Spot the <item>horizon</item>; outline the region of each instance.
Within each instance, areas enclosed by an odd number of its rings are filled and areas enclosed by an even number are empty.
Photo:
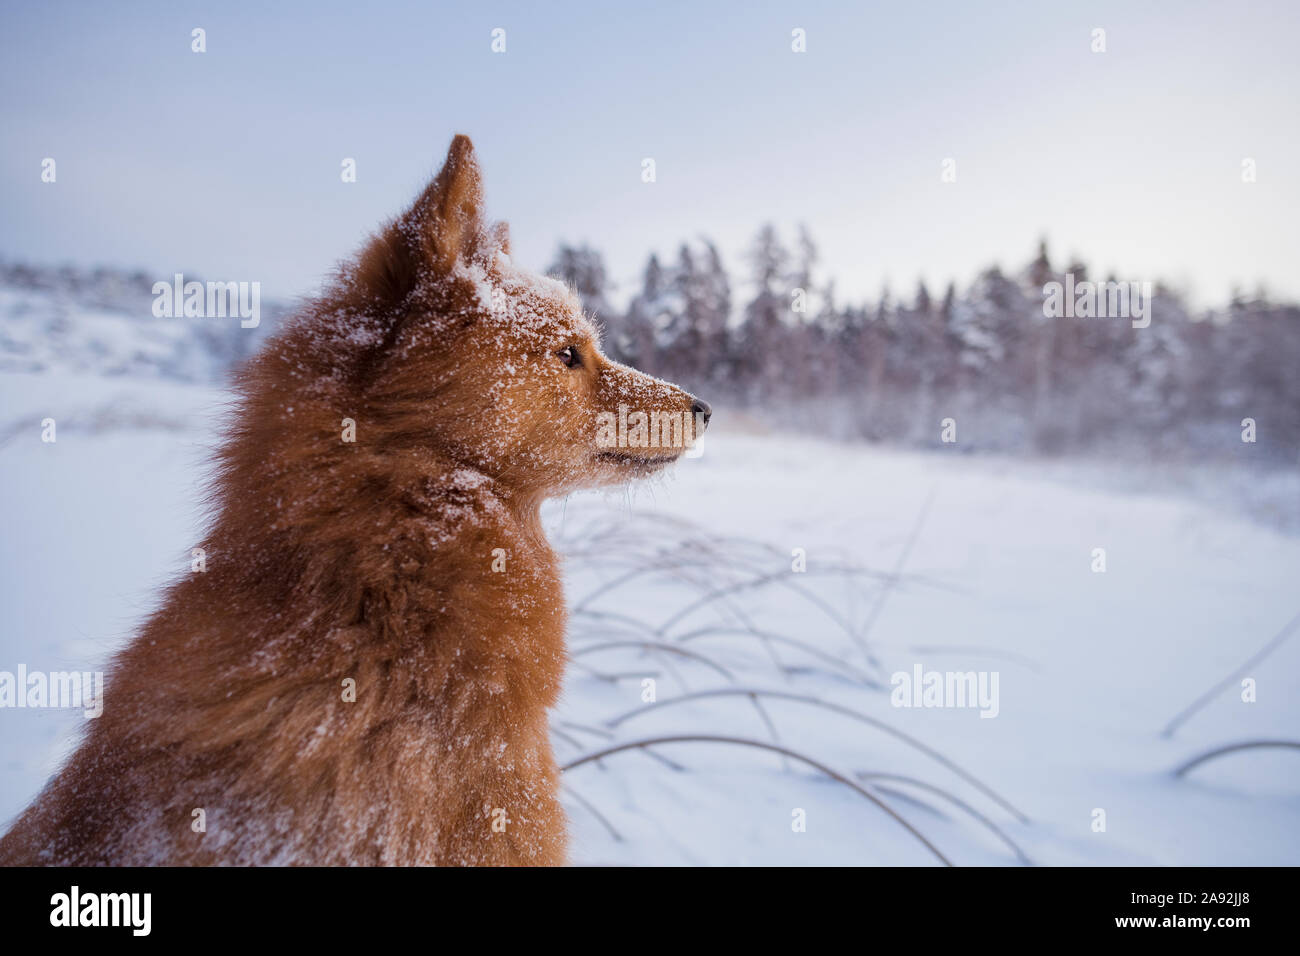
[[[1171,294],[1187,306],[1191,318],[1198,319],[1227,314],[1234,301],[1266,301],[1271,306],[1300,308],[1300,298],[1283,297],[1264,285],[1236,288],[1238,299],[1230,293],[1220,301],[1194,302],[1180,286],[1159,276],[1149,280],[1127,280],[1112,272],[1095,271],[1089,262],[1055,257],[1050,241],[1040,240],[1045,245],[1053,277],[1078,277],[1077,268],[1086,268],[1087,281],[1098,283],[1117,282],[1148,285],[1158,294]],[[922,283],[932,300],[941,300],[951,284],[959,298],[973,292],[981,277],[996,271],[1028,291],[1037,287],[1024,274],[1037,258],[1037,253],[1018,262],[990,262],[965,281],[953,279],[934,286],[921,278],[909,285],[887,286],[876,294],[851,299],[836,292],[833,309],[838,315],[853,310],[874,311],[886,300],[894,310],[910,307],[916,302]],[[0,270],[27,268],[48,272],[68,269],[86,278],[101,270],[126,278],[141,277],[151,284],[168,283],[169,290],[177,277],[207,283],[223,281],[197,270],[180,270],[164,275],[140,265],[121,265],[99,262],[48,261],[44,262],[7,258],[0,254]],[[742,290],[753,288],[756,283],[741,263],[734,267],[721,257],[733,294],[731,316],[741,317],[750,294]],[[636,288],[606,297],[618,315],[625,315],[641,289],[639,274]],[[266,303],[293,310],[299,306],[312,291],[288,295],[268,294]],[[667,275],[676,269],[676,246],[666,254],[648,253],[641,272],[654,256]],[[823,282],[808,291],[813,299],[821,298]],[[690,246],[693,252],[707,236],[698,236]],[[820,316],[813,314],[804,321],[816,322]],[[1043,289],[1044,301],[1048,302],[1048,291]],[[555,275],[543,267],[537,271]],[[556,254],[568,244],[559,244]],[[581,246],[567,246],[577,251]]]

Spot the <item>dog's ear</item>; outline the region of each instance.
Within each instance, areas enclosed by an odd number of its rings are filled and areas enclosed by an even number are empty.
[[[484,229],[482,214],[482,176],[472,144],[468,137],[458,134],[452,141],[443,168],[420,198],[412,211],[424,236],[430,265],[440,273],[450,271],[458,259],[470,257],[480,240]]]
[[[481,174],[471,141],[464,135],[455,136],[442,169],[409,209],[379,232],[344,274],[348,290],[362,307],[384,309],[398,307],[426,273],[447,274],[459,259],[466,259],[476,250],[484,233]]]

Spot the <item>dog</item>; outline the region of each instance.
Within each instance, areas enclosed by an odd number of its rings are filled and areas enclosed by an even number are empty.
[[[544,536],[538,509],[546,498],[650,475],[674,462],[689,445],[646,440],[645,420],[654,413],[704,428],[712,411],[681,388],[607,360],[574,292],[563,284],[525,271],[510,261],[508,229],[485,219],[480,167],[468,137],[456,136],[441,170],[406,212],[388,223],[235,376],[236,404],[215,468],[212,521],[196,569],[169,587],[159,608],[109,668],[104,710],[70,758],[0,841],[0,865],[557,865],[566,861],[567,839],[547,721],[564,675],[566,613],[558,559]]]

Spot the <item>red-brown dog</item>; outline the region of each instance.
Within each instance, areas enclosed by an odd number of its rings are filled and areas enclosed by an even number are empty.
[[[455,138],[444,168],[408,211],[378,233],[324,294],[300,314],[237,375],[238,409],[220,455],[214,495],[219,512],[205,541],[206,567],[169,588],[164,604],[110,668],[104,711],[71,759],[0,841],[2,864],[559,864],[565,860],[566,836],[546,718],[564,676],[566,611],[556,557],[543,536],[537,510],[546,497],[647,474],[680,456],[684,445],[646,442],[642,417],[629,440],[621,423],[612,442],[608,423],[650,413],[701,424],[709,409],[681,389],[606,360],[576,298],[564,285],[519,270],[509,260],[505,230],[483,220],[480,172],[468,138]]]

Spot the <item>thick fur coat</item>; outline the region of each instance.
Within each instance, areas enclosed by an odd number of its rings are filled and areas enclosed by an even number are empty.
[[[546,497],[650,474],[680,455],[682,447],[612,447],[598,439],[598,414],[655,409],[704,420],[708,408],[681,389],[606,360],[573,292],[511,264],[505,228],[484,221],[479,167],[468,138],[455,138],[443,169],[408,211],[381,229],[327,288],[237,374],[238,403],[219,457],[204,566],[167,589],[161,607],[111,665],[102,716],[91,722],[77,751],[0,841],[0,864],[561,864],[566,858],[565,822],[546,720],[564,674],[566,613],[557,558],[544,537],[537,510]]]

